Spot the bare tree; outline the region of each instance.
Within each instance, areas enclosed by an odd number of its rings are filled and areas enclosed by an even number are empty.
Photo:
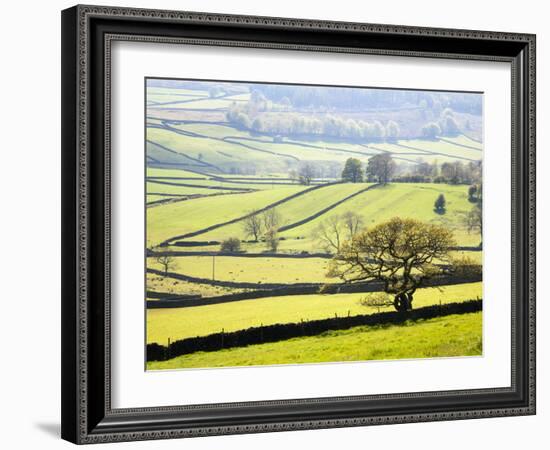
[[[328,253],[338,253],[342,244],[345,240],[343,227],[340,216],[334,215],[319,224],[313,234],[314,240],[315,238]]]
[[[261,234],[262,228],[262,219],[257,211],[250,211],[247,216],[243,221],[243,229],[246,235],[246,236],[250,236],[254,238],[254,241],[258,241]]]
[[[481,236],[481,240],[479,246],[481,247],[482,243],[483,227],[483,220],[482,203],[481,198],[473,207],[469,213],[468,212],[465,219],[465,223],[469,233],[478,232]]]
[[[363,227],[363,220],[357,213],[349,211],[341,215],[334,215],[319,224],[315,230],[313,236],[327,252],[335,253],[339,252],[342,244],[347,240],[351,240]]]
[[[267,230],[273,229],[277,230],[282,222],[282,218],[280,214],[276,208],[270,208],[262,213],[261,217],[264,229]]]
[[[347,232],[346,239],[352,239],[363,227],[363,220],[361,216],[356,213],[352,211],[348,211],[342,215],[342,220]]]
[[[300,181],[300,177],[297,170],[293,169],[291,169],[288,174],[290,179],[294,182],[298,183]]]
[[[327,276],[340,278],[347,283],[374,281],[382,282],[386,293],[394,295],[394,308],[400,312],[412,309],[413,296],[417,289],[429,279],[448,272],[448,268],[433,263],[437,260],[451,263],[450,250],[456,244],[451,231],[442,226],[424,223],[414,219],[402,219],[397,217],[359,233],[351,240],[341,245],[340,251],[333,259]]]
[[[279,244],[279,237],[276,229],[275,228],[271,228],[266,231],[266,232],[264,236],[267,248],[273,252],[276,252],[278,248]]]
[[[306,164],[301,165],[298,172],[299,176],[300,183],[306,185],[310,185],[315,175],[315,171],[313,165],[309,163],[304,163]]]
[[[162,266],[165,278],[167,276],[169,271],[175,268],[176,262],[174,256],[171,255],[164,252],[165,253],[157,253],[155,257],[156,262]]]

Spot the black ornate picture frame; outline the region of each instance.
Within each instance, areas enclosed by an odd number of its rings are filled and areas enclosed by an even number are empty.
[[[535,35],[525,34],[243,16],[89,6],[76,6],[62,12],[62,385],[62,438],[78,444],[338,427],[479,418],[535,414]],[[115,41],[135,41],[347,53],[509,62],[512,69],[512,174],[512,262],[512,357],[511,386],[484,389],[338,397],[128,409],[113,409],[111,405],[111,340],[110,253],[111,182],[110,103],[111,44]]]

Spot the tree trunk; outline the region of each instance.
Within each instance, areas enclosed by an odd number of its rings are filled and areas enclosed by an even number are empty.
[[[408,308],[406,309],[410,310],[412,309],[413,295],[413,293],[407,293],[406,296],[407,294]]]
[[[412,309],[413,294],[411,293],[400,293],[395,296],[394,301],[394,305],[395,309],[399,312],[404,312]]]

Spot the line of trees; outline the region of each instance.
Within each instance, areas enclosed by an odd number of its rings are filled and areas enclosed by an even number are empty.
[[[459,135],[461,131],[452,109],[446,108],[442,111],[438,120],[427,123],[421,129],[421,135],[426,138],[431,139],[435,139],[440,136],[454,136]],[[468,128],[468,121],[466,124],[466,128]]]
[[[292,113],[279,114],[275,113],[254,115],[250,113],[250,109],[247,104],[241,105],[233,102],[226,113],[226,120],[240,128],[262,133],[287,136],[298,135],[307,135],[326,136],[336,138],[342,138],[372,142],[393,141],[397,140],[401,135],[400,126],[392,119],[384,124],[377,120],[370,122],[345,118],[331,114],[321,116],[308,114]]]
[[[478,195],[477,186],[481,181],[482,171],[481,162],[466,162],[459,161],[445,162],[440,165],[436,162],[431,163],[419,162],[415,165],[407,164],[397,164],[390,153],[382,153],[370,157],[364,171],[361,161],[356,158],[348,158],[341,173],[341,179],[345,182],[357,183],[365,181],[386,184],[391,181],[414,183],[426,183],[463,184],[471,185],[468,191],[469,200],[475,203]],[[301,166],[301,171],[311,174],[316,173],[312,164]],[[292,172],[290,177],[305,184],[304,180],[308,180],[297,172]]]
[[[286,96],[280,98],[276,103],[268,99],[261,93],[254,90],[248,102],[233,102],[226,113],[226,120],[236,126],[261,133],[289,136],[296,135],[321,135],[336,138],[344,138],[369,142],[396,141],[401,137],[401,131],[398,123],[393,120],[388,120],[384,123],[379,120],[368,121],[359,119],[353,119],[322,108],[311,112],[303,112],[293,111],[293,102]],[[462,132],[454,110],[449,107],[430,109],[428,114],[429,103],[422,99],[419,106],[424,113],[424,120],[430,120],[418,130],[418,135],[428,139],[436,139],[441,136],[456,136]],[[470,129],[470,123],[467,119],[461,126],[466,130]]]
[[[423,108],[437,114],[446,108],[451,108],[456,111],[480,115],[482,110],[482,98],[479,94],[433,92],[410,90],[349,88],[281,85],[266,84],[251,86],[252,96],[256,96],[275,103],[280,103],[286,99],[293,107],[306,108],[332,108],[355,109],[360,110],[377,108],[381,110],[396,108]]]
[[[467,162],[459,161],[445,162],[440,164],[436,161],[430,163],[419,159],[416,164],[402,164],[396,165],[395,172],[396,176],[393,176],[392,181],[399,182],[429,182],[449,184],[464,184],[471,185],[480,183],[482,176],[482,161],[471,161]]]
[[[395,171],[396,165],[390,154],[379,154],[369,158],[365,171],[365,177],[368,182],[377,182],[383,184],[387,184],[392,178]],[[356,158],[348,158],[344,166],[341,176],[342,181],[354,183],[364,182],[362,162]]]

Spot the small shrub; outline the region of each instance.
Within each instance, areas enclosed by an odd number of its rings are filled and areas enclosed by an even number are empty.
[[[377,308],[377,311],[380,312],[381,308],[384,308],[393,306],[393,301],[387,293],[383,292],[374,292],[376,293],[369,294],[363,297],[359,301],[360,305],[367,307],[372,307]]]
[[[478,276],[482,275],[482,266],[474,262],[471,258],[467,256],[457,257],[452,260],[452,272],[454,276],[461,277],[471,277]]]
[[[225,253],[235,253],[240,251],[240,246],[241,244],[239,239],[234,237],[222,241],[221,246],[221,251]]]

